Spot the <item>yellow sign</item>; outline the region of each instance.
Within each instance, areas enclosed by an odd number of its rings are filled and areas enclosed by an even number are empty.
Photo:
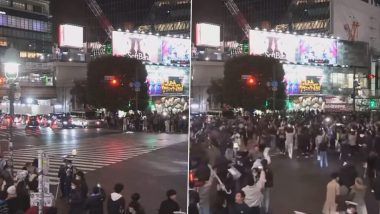
[[[305,80],[307,81],[302,81],[299,86],[299,89],[300,93],[313,93],[320,92],[321,90],[321,85],[318,83],[316,83],[312,80]]]
[[[173,81],[167,81],[163,82],[162,87],[162,91],[164,94],[167,93],[183,93],[184,87],[182,84],[175,82],[177,81],[171,80]]]

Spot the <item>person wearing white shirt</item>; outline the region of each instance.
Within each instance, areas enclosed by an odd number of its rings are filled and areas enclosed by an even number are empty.
[[[242,190],[245,194],[246,195],[245,202],[250,208],[251,212],[249,213],[254,214],[260,214],[260,208],[262,205],[264,197],[263,192],[263,188],[264,190],[266,180],[265,177],[265,173],[263,170],[257,169],[252,169],[255,171],[259,173],[260,173],[259,179],[255,183],[254,175],[249,177],[247,185]]]
[[[289,126],[286,128],[285,139],[286,137],[285,144],[286,150],[288,153],[289,158],[292,159],[293,153],[294,140],[295,134],[296,132],[294,127],[293,126]]]

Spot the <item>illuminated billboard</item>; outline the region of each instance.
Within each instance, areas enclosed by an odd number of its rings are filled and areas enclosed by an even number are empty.
[[[189,92],[189,67],[178,67],[151,65],[146,65],[146,69],[148,74],[147,78],[148,86],[148,94],[151,96],[188,96]]]
[[[288,95],[303,94],[322,94],[322,87],[324,79],[324,70],[322,67],[314,66],[306,66],[292,65],[284,64],[283,67],[285,74],[284,79],[286,83],[286,92]]]
[[[255,55],[261,55],[289,62],[300,63],[312,63],[335,64],[337,63],[337,41],[334,39],[288,34],[255,30],[251,30],[249,34],[249,40],[250,54]]]
[[[81,48],[83,47],[83,35],[84,35],[83,31],[83,27],[66,24],[59,26],[59,46],[62,47]]]
[[[190,41],[186,39],[167,37],[155,36],[155,35],[132,33],[126,32],[114,31],[112,35],[112,48],[114,56],[126,56],[148,62],[152,63],[175,64],[189,64],[190,60]]]
[[[164,37],[162,40],[161,52],[162,56],[162,63],[167,64],[188,64],[190,61],[191,55],[190,51],[190,47],[191,45],[189,40],[185,39],[176,38]]]
[[[220,26],[211,24],[203,23],[198,23],[196,26],[196,46],[218,47],[221,45],[220,30]]]
[[[160,54],[159,52],[161,44],[161,40],[156,36],[144,34],[139,34],[129,33],[125,32],[113,31],[112,36],[112,48],[114,56],[126,56],[137,59],[154,63],[159,63]]]

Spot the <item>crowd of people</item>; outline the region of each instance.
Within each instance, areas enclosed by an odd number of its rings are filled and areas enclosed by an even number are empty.
[[[375,176],[380,173],[380,123],[376,116],[363,114],[329,114],[311,111],[311,112],[276,113],[256,115],[249,114],[226,117],[220,116],[196,116],[191,119],[190,138],[190,195],[189,214],[232,214],[245,213],[254,214],[271,213],[271,192],[274,187],[274,176],[276,172],[271,169],[271,156],[280,155],[292,159],[306,159],[314,157],[323,171],[327,168],[337,172],[332,174],[332,181],[327,185],[326,201],[321,211],[325,214],[350,212],[361,214],[367,214],[364,198],[366,190],[373,190],[376,200],[380,201],[380,176]],[[341,167],[333,170],[329,165],[328,157],[337,159]],[[363,167],[357,169],[358,164]],[[365,172],[361,173],[363,168]]]
[[[151,113],[142,114],[144,113],[130,114],[123,117],[119,119],[112,119],[111,117],[107,117],[107,121],[108,127],[118,128],[121,127],[124,132],[130,131],[137,132],[165,133],[187,133],[188,129],[188,118],[186,112],[174,114],[159,114],[156,112]]]
[[[64,164],[62,164],[58,172],[58,176],[60,181],[59,188],[61,195],[60,200],[67,205],[68,209],[67,213],[72,214],[100,214],[104,213],[113,214],[145,214],[144,206],[140,202],[141,195],[138,193],[132,193],[128,204],[126,203],[127,199],[122,194],[125,185],[119,183],[115,184],[112,192],[107,195],[105,191],[99,183],[90,190],[87,184],[84,173],[76,168],[70,159],[64,159]],[[37,214],[39,209],[35,206],[31,206],[31,193],[38,193],[38,160],[36,159],[31,163],[26,163],[22,170],[17,171],[17,176],[13,177],[6,160],[1,159],[0,164],[0,214]],[[166,198],[160,205],[158,212],[160,214],[182,213],[180,207],[176,200],[176,191],[171,189],[167,191]],[[44,207],[44,214],[57,214],[58,210],[53,203],[53,207]]]

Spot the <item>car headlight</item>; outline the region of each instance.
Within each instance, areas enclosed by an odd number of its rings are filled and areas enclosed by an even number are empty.
[[[96,125],[100,125],[100,122],[98,121],[97,120]]]

